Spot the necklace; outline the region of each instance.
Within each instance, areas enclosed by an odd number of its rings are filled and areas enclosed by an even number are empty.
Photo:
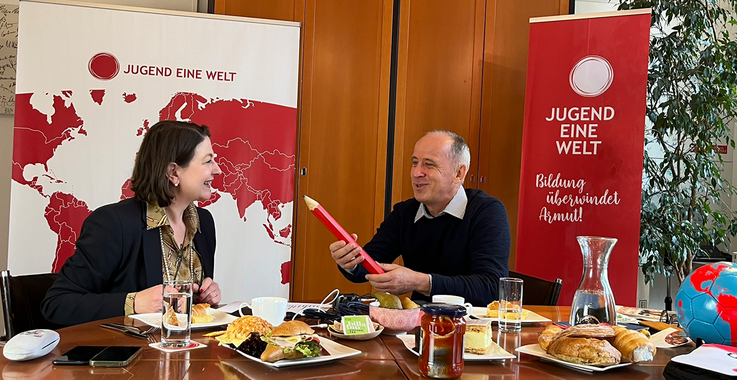
[[[159,227],[162,257],[162,262],[165,272],[166,278],[168,282],[176,281],[179,273],[179,269],[183,260],[184,249],[178,249],[179,252],[176,264],[176,271],[172,280],[171,271],[169,267],[169,262],[167,259],[167,251],[164,242],[163,231],[163,227]],[[194,275],[194,261],[191,249],[188,249],[189,253],[190,265],[190,281],[194,281],[193,277]]]

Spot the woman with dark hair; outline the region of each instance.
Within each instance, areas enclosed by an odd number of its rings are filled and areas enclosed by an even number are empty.
[[[213,176],[223,174],[215,160],[208,127],[179,121],[161,121],[152,126],[142,141],[133,169],[132,188],[136,197],[98,208],[85,221],[76,244],[76,251],[62,266],[59,277],[48,291],[41,306],[45,318],[59,325],[70,325],[122,315],[158,312],[162,309],[162,280],[183,279],[192,280],[194,293],[200,297],[196,302],[216,304],[221,300],[219,285],[212,280],[214,266],[215,230],[213,218],[207,210],[196,207],[194,202],[210,199]]]

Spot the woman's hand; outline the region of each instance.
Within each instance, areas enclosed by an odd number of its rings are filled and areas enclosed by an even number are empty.
[[[134,302],[134,313],[153,313],[162,311],[162,285],[157,285],[138,292],[136,294]]]
[[[208,303],[212,305],[217,305],[221,300],[221,293],[219,285],[210,278],[209,277],[204,279],[201,286],[197,284],[193,284],[193,294],[199,293],[198,303]]]

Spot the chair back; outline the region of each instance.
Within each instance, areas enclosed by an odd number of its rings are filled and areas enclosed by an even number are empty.
[[[45,328],[54,330],[62,327],[46,320],[41,313],[41,303],[46,293],[58,276],[58,273],[50,273],[16,276],[11,276],[10,271],[6,270],[0,273],[0,280],[1,284],[0,291],[4,316],[4,323],[7,340],[11,338],[17,334],[28,330]]]
[[[542,305],[553,306],[557,304],[562,285],[562,279],[557,278],[553,281],[549,281],[535,277],[512,271],[510,271],[508,276],[519,278],[524,281],[523,294],[523,305]]]

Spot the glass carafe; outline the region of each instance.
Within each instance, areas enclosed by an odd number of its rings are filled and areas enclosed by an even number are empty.
[[[578,236],[577,239],[581,249],[584,264],[582,278],[574,297],[571,308],[570,321],[571,325],[591,323],[607,323],[613,326],[616,325],[616,313],[614,297],[608,279],[608,263],[611,252],[618,239],[612,238],[589,236]]]

